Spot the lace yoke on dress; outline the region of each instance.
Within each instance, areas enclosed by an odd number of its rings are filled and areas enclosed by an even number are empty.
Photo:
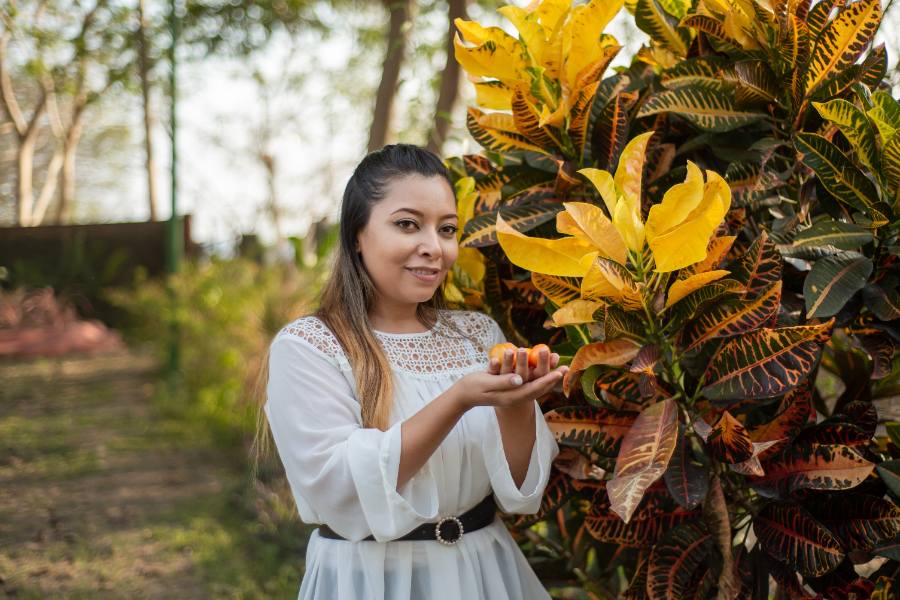
[[[429,331],[410,333],[390,333],[373,331],[381,344],[390,363],[395,369],[419,378],[434,379],[451,374],[463,374],[487,365],[487,350],[493,345],[499,329],[490,316],[476,311],[444,310],[439,316],[437,324]],[[283,327],[279,333],[297,336],[335,361],[341,369],[350,370],[349,362],[337,339],[323,322],[315,316],[304,316]],[[450,318],[461,333],[457,333],[447,322]]]

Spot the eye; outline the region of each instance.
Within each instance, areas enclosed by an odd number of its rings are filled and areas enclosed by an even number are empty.
[[[411,224],[416,225],[416,222],[411,220],[405,219],[407,220],[403,220],[397,221],[394,223],[402,229],[408,229],[403,225],[406,224]]]
[[[458,227],[452,225],[448,225],[448,226],[444,228],[444,231],[449,234],[453,235],[458,231]]]

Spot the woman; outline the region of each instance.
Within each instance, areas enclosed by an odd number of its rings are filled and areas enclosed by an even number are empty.
[[[438,156],[412,145],[396,144],[367,155],[358,166],[344,189],[336,263],[321,295],[318,311],[284,326],[269,347],[267,397],[264,410],[303,522],[322,524],[311,536],[299,599],[333,599],[528,600],[549,597],[496,512],[495,503],[507,513],[536,513],[558,448],[535,401],[560,381],[567,367],[556,367],[559,356],[543,352],[536,369],[528,366],[524,348],[519,350],[514,371],[511,350],[501,361],[487,359],[487,349],[506,340],[495,320],[475,311],[447,311],[441,286],[458,253],[456,203],[449,175]]]

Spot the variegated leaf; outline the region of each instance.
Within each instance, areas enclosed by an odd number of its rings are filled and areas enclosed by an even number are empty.
[[[694,509],[704,500],[709,488],[709,481],[708,458],[704,461],[698,460],[692,448],[689,436],[684,434],[684,425],[679,423],[679,439],[664,476],[667,488],[678,504],[687,509]],[[700,456],[706,459],[701,450]]]
[[[814,170],[823,187],[840,201],[868,215],[872,222],[872,227],[880,227],[888,222],[890,209],[878,200],[877,190],[872,182],[833,144],[822,136],[809,133],[797,133],[794,138],[796,148],[801,153],[803,162]]]
[[[822,29],[812,53],[805,80],[805,88],[809,94],[830,74],[841,71],[854,64],[871,41],[877,29],[882,17],[880,0],[859,0],[840,10],[837,16]]]
[[[751,484],[762,494],[767,496],[782,495],[801,489],[840,490],[852,488],[858,485],[872,473],[875,465],[861,456],[849,446],[812,443],[791,445],[763,462],[764,476],[750,479]]]
[[[652,38],[669,49],[678,56],[686,55],[690,40],[689,30],[679,27],[678,18],[666,12],[657,0],[637,0],[634,12],[635,24]]]
[[[619,157],[627,142],[630,129],[629,111],[637,98],[636,92],[619,92],[608,102],[596,121],[592,139],[592,158],[599,168],[612,171],[618,163]]]
[[[560,306],[565,305],[574,300],[580,298],[580,281],[574,277],[566,277],[542,274],[533,272],[531,276],[533,285],[556,305]]]
[[[497,152],[520,151],[530,151],[544,154],[548,152],[544,149],[531,143],[525,136],[521,134],[485,126],[480,123],[480,119],[484,116],[483,112],[473,107],[469,107],[467,114],[467,129],[474,139],[484,148]]]
[[[795,503],[769,503],[753,519],[754,531],[763,549],[771,556],[795,569],[805,576],[812,577],[821,576],[836,568],[844,558],[844,552],[839,542],[830,531],[812,517],[810,513]]]
[[[669,398],[650,406],[642,411],[623,440],[617,461],[613,478],[607,485],[612,510],[622,518],[626,523],[630,520],[648,487],[662,476],[673,453],[677,439],[677,411],[675,400]]]
[[[466,248],[479,248],[497,244],[496,220],[499,213],[505,222],[515,230],[523,233],[531,230],[546,222],[553,220],[563,207],[559,203],[549,202],[548,203],[530,204],[505,207],[498,210],[477,215],[466,223],[462,237],[459,242],[460,246]]]
[[[686,523],[669,531],[652,547],[647,576],[647,589],[650,600],[670,600],[686,598],[691,591],[695,571],[703,567],[713,547],[713,538],[703,525],[696,523]]]
[[[562,445],[579,447],[588,446],[598,446],[598,451],[605,455],[615,456],[623,438],[638,415],[629,411],[616,411],[586,406],[569,406],[549,411],[543,415],[549,428],[554,434],[558,443]]]
[[[748,297],[755,297],[776,282],[781,280],[782,266],[782,261],[775,246],[769,239],[767,234],[764,230],[744,253],[735,261],[727,266],[732,274],[730,278],[744,284]]]
[[[615,339],[610,341],[588,344],[578,349],[570,364],[563,381],[563,391],[566,397],[570,395],[572,381],[580,372],[593,365],[621,366],[629,362],[640,351],[640,346],[630,340],[624,339]]]
[[[863,288],[872,272],[873,266],[871,259],[856,252],[842,251],[817,260],[804,280],[803,291],[808,318],[833,316],[839,312],[855,293]]]
[[[864,112],[846,100],[840,99],[833,99],[825,103],[812,102],[814,107],[822,117],[836,125],[841,132],[853,146],[863,164],[872,172],[877,172],[880,166],[874,132],[870,123]]]
[[[661,493],[649,491],[629,522],[625,522],[613,512],[607,495],[601,492],[596,494],[584,519],[588,533],[596,540],[628,547],[645,547],[652,546],[668,531],[689,519],[696,519],[697,511],[689,511],[679,508],[671,508],[671,500],[667,500]]]
[[[513,95],[511,106],[512,115],[518,132],[527,138],[531,143],[548,151],[559,148],[560,144],[556,134],[547,126],[541,126],[539,112],[527,99],[521,89],[516,89]]]
[[[829,339],[834,322],[833,318],[827,322],[817,325],[812,325],[755,330],[726,341],[712,358],[703,378],[707,383],[702,391],[704,397],[726,405],[735,400],[769,398],[786,393],[804,381],[817,363],[823,344]]]
[[[833,497],[826,502],[816,503],[808,507],[814,516],[836,536],[847,550],[861,550],[867,552],[892,540],[900,533],[900,508],[890,501],[880,497],[864,494],[841,494]]]
[[[708,447],[712,456],[721,461],[731,464],[741,463],[753,456],[753,445],[746,428],[726,410],[712,429],[706,441]]]
[[[681,343],[686,350],[690,350],[711,339],[734,336],[762,327],[776,314],[780,305],[782,281],[777,281],[762,292],[757,298],[739,301],[737,305],[720,305],[701,315],[682,330]]]
[[[768,117],[765,113],[739,108],[735,100],[733,87],[726,85],[713,86],[692,84],[677,89],[660,92],[651,96],[642,106],[637,114],[638,118],[661,113],[674,113],[687,120],[697,127],[705,131],[726,132]]]

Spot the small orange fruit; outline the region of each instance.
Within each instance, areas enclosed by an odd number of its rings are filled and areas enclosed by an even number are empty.
[[[540,343],[536,345],[529,349],[528,356],[528,363],[529,367],[533,369],[537,368],[539,361],[539,353],[542,349],[546,349],[549,357],[550,352],[550,348],[545,344]]]
[[[499,364],[503,365],[504,354],[507,349],[511,350],[513,352],[512,361],[513,367],[515,367],[516,355],[518,350],[516,345],[508,342],[494,345],[489,352],[489,359],[497,358]]]

